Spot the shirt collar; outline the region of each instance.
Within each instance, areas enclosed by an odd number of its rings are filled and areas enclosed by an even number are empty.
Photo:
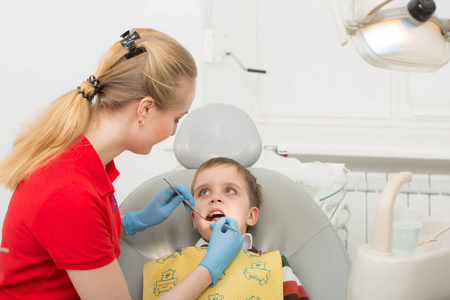
[[[104,167],[100,158],[92,145],[86,137],[82,135],[79,141],[72,146],[72,149],[76,154],[79,160],[89,174],[97,190],[101,197],[103,197],[110,192],[114,192],[114,188],[112,182],[118,177],[119,173],[115,166],[115,164],[113,160]]]
[[[247,250],[248,250],[252,249],[253,245],[252,236],[250,233],[246,233],[241,237],[243,238],[243,242],[242,249]],[[201,237],[195,245],[195,247],[199,247],[209,244],[209,242],[202,238]]]

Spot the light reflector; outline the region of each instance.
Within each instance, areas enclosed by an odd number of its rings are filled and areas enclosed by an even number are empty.
[[[366,61],[375,66],[402,71],[435,71],[439,69],[448,62],[450,57],[448,46],[440,28],[437,24],[430,20],[420,25],[405,17],[377,22],[361,28],[355,31],[352,39],[359,53]]]

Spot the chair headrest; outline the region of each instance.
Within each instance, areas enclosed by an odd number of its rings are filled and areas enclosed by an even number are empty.
[[[245,167],[250,167],[257,161],[261,154],[262,148],[262,142],[258,131],[253,121],[248,114],[241,109],[233,105],[218,103],[213,103],[202,106],[190,112],[180,127],[174,141],[174,153],[179,163],[188,169],[197,169],[202,163],[211,158],[223,156],[236,160]]]

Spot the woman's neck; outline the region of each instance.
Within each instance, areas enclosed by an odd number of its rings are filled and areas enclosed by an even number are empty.
[[[96,151],[100,158],[104,166],[105,166],[124,151],[126,148],[123,141],[126,134],[125,130],[126,126],[124,126],[122,121],[116,116],[99,116],[93,121],[89,125],[84,134]]]

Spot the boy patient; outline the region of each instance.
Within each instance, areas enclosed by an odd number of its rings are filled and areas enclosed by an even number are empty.
[[[243,235],[243,249],[258,252],[253,246],[251,233],[246,233],[248,226],[252,226],[257,223],[261,201],[261,186],[257,183],[256,179],[250,172],[250,171],[234,160],[227,158],[220,157],[211,159],[201,165],[195,174],[191,186],[191,191],[195,200],[195,205],[199,212],[207,220],[204,220],[192,212],[193,228],[198,230],[202,237],[195,246],[200,247],[207,245],[211,235],[212,231],[210,224],[222,217],[230,217],[237,220],[239,229]],[[284,299],[308,299],[306,292],[298,279],[290,267],[286,258],[282,255],[283,287],[283,291]]]

